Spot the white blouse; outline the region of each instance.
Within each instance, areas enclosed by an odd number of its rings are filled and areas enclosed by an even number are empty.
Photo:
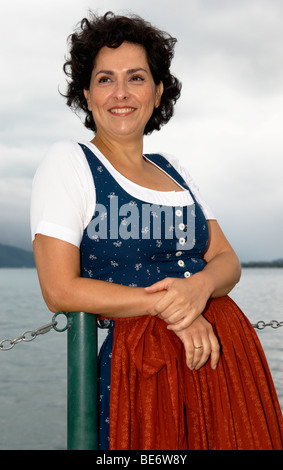
[[[37,233],[60,239],[80,247],[84,229],[88,226],[95,212],[96,196],[94,181],[87,160],[80,146],[75,141],[61,141],[53,145],[47,152],[37,170],[33,181],[31,203],[31,231],[33,240]],[[189,191],[157,191],[143,187],[129,180],[117,171],[95,145],[89,142],[83,142],[97,157],[123,189],[133,196],[151,204],[181,206],[192,204],[192,199]],[[212,212],[199,193],[198,189],[186,169],[182,167],[176,159],[169,155],[161,153],[182,176],[190,188],[201,207],[207,220],[215,218]]]

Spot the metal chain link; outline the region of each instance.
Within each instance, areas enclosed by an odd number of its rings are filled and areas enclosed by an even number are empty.
[[[7,338],[3,339],[0,343],[0,351],[6,351],[10,350],[17,344],[21,342],[30,342],[34,340],[37,336],[42,335],[48,333],[52,329],[58,332],[64,332],[68,327],[68,321],[65,327],[61,329],[57,328],[58,322],[54,319],[59,315],[65,315],[67,319],[67,314],[63,312],[58,312],[53,316],[52,321],[48,324],[41,327],[35,330],[29,330],[25,331],[22,335],[15,339]],[[5,342],[9,344],[9,346],[4,346]]]
[[[255,324],[252,324],[253,327],[259,329],[259,330],[263,330],[265,328],[269,326],[275,329],[276,329],[283,326],[283,321],[279,322],[277,320],[273,320],[269,323],[265,323],[264,321],[259,321]]]

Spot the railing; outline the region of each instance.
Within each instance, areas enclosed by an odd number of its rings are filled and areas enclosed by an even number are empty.
[[[68,314],[68,406],[67,410],[68,422],[68,450],[97,450],[98,411],[97,395],[97,326],[96,315],[81,312]]]
[[[46,333],[53,329],[59,332],[68,331],[67,350],[67,365],[68,369],[67,378],[67,446],[68,450],[97,450],[98,420],[97,379],[97,315],[81,312],[77,312],[69,313],[59,312],[53,316],[52,322],[35,330],[28,330],[19,337],[15,339],[5,338],[0,343],[0,350],[6,351],[11,349],[17,344],[21,342],[29,342],[34,340],[38,336]],[[278,328],[283,326],[283,321],[279,322],[275,320],[268,323],[259,321],[251,326],[260,330],[266,327]],[[67,319],[67,323],[63,328],[59,328],[57,318],[60,315],[64,315]]]
[[[34,340],[38,336],[47,333],[52,329],[59,332],[68,331],[67,348],[67,450],[97,450],[98,409],[97,396],[97,322],[96,315],[82,312],[77,312],[69,313],[59,312],[53,316],[52,322],[35,330],[29,330],[25,332],[19,337],[14,339],[6,338],[0,342],[0,351],[8,351],[21,342],[29,342]],[[67,323],[63,328],[59,328],[57,319],[58,315],[65,315],[67,319]]]

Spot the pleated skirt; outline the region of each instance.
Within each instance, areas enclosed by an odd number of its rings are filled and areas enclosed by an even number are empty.
[[[178,337],[166,328],[166,323],[158,318],[150,316],[126,319],[115,319],[115,325],[110,332],[111,337],[109,343],[112,352],[102,350],[102,360],[107,368],[109,384],[104,383],[104,388],[108,390],[110,403],[104,400],[103,422],[107,414],[107,428],[102,430],[111,450],[283,450],[283,424],[282,413],[267,362],[261,345],[252,325],[230,297],[226,296],[210,300],[203,314],[212,326],[221,346],[221,356],[216,370],[212,370],[209,361],[199,370],[190,370],[186,364],[184,347]]]

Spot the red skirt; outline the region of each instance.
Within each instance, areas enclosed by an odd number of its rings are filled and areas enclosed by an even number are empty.
[[[111,366],[110,425],[110,450],[283,450],[282,414],[272,379],[263,350],[253,327],[238,307],[229,297],[225,297],[210,300],[203,314],[212,325],[221,346],[221,356],[216,370],[212,370],[209,361],[201,369],[192,371],[186,366],[185,353],[182,343],[172,331],[167,330],[165,321],[150,316],[126,319],[115,319],[114,338]]]

